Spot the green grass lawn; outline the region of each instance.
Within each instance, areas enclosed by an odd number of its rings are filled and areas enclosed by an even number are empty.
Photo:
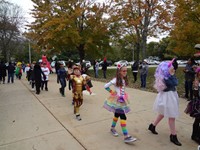
[[[116,70],[117,69],[108,69],[107,72],[107,79],[104,79],[103,76],[103,72],[100,68],[99,73],[99,78],[94,78],[94,71],[92,70],[88,70],[88,74],[92,79],[93,80],[97,81],[106,82],[110,81],[114,76],[115,78]],[[184,95],[184,78],[183,67],[179,67],[177,71],[176,70],[176,74],[178,81],[177,91],[178,91],[180,97],[183,97]],[[155,69],[157,68],[151,67],[150,66],[147,78],[146,90],[148,91],[155,92],[157,91],[153,88],[155,78],[154,77]],[[139,89],[140,89],[140,76],[138,72],[138,78],[136,82],[137,83],[133,83],[133,76],[130,68],[128,68],[128,77],[129,83],[128,87]]]

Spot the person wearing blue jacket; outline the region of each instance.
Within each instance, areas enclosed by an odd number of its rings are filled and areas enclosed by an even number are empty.
[[[183,145],[178,141],[176,132],[175,123],[175,117],[176,119],[179,115],[179,99],[178,94],[176,90],[176,86],[178,85],[178,81],[175,75],[175,70],[173,64],[174,59],[170,62],[163,62],[157,67],[154,77],[155,75],[155,84],[154,86],[155,88],[158,92],[158,94],[155,101],[153,109],[154,109],[154,111],[158,113],[158,114],[154,122],[149,125],[148,130],[149,130],[154,134],[158,134],[158,133],[155,129],[156,127],[159,123],[164,117],[168,118],[168,122],[170,131],[170,141],[176,145],[179,146]]]
[[[65,96],[65,90],[66,84],[67,72],[64,67],[64,64],[62,63],[60,63],[60,68],[57,73],[58,77],[58,81],[60,82],[61,86],[59,89],[60,93],[64,98]]]

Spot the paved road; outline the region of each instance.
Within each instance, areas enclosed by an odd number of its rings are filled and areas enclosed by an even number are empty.
[[[143,150],[196,150],[198,145],[190,139],[193,119],[188,116],[183,112],[187,103],[185,99],[180,99],[180,116],[177,120],[176,124],[178,132],[178,137],[183,146],[180,147],[176,146],[169,141],[169,133],[168,124],[166,119],[157,126],[158,135],[151,134],[147,129],[149,123],[154,119],[156,114],[152,112],[152,107],[156,94],[131,88],[127,88],[130,98],[132,111],[127,116],[128,120],[127,125],[130,134],[134,136],[139,140],[132,144],[125,144],[123,141],[123,137],[119,123],[118,122],[117,129],[120,135],[119,137],[113,137],[109,131],[113,115],[102,108],[104,100],[109,94],[103,89],[104,83],[98,82],[93,82],[94,87],[92,89],[94,95],[88,95],[88,93],[84,93],[84,103],[80,110],[82,121],[77,121],[73,113],[73,106],[71,105],[72,95],[70,90],[66,89],[66,97],[61,97],[58,91],[59,86],[56,82],[55,74],[50,74],[49,91],[42,91],[40,95],[35,95],[35,93],[30,91],[30,86],[25,79],[18,80],[13,84],[0,84],[0,150],[80,150],[84,149],[93,150]]]

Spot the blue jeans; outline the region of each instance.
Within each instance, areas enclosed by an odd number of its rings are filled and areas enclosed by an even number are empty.
[[[98,78],[99,74],[98,76],[98,70],[96,68],[95,73],[95,78]]]
[[[11,78],[11,82],[14,83],[14,73],[8,73],[8,81],[6,82],[10,83],[10,80]]]
[[[141,81],[141,88],[146,88],[146,80],[147,74],[143,74],[145,75],[140,75]]]

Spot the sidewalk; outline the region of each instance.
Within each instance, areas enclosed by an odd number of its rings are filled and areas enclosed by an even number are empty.
[[[49,91],[41,91],[41,95],[36,95],[35,92],[31,92],[29,83],[24,79],[20,80],[15,80],[15,84],[0,84],[0,150],[83,150],[81,149],[96,150],[147,150],[196,150],[198,145],[190,139],[193,120],[183,112],[188,102],[184,99],[180,99],[180,116],[176,122],[177,132],[179,140],[183,145],[180,147],[176,146],[169,141],[169,131],[167,119],[165,119],[158,125],[157,129],[158,135],[153,135],[147,129],[149,124],[156,116],[152,109],[156,94],[131,88],[127,88],[130,98],[132,111],[127,116],[127,126],[129,133],[138,139],[137,141],[132,144],[125,144],[123,141],[123,137],[119,123],[119,121],[116,128],[120,135],[119,137],[113,137],[109,132],[113,114],[108,112],[102,107],[105,99],[109,95],[103,87],[104,83],[92,81],[94,86],[92,89],[94,95],[84,94],[84,102],[80,110],[82,121],[77,121],[73,113],[72,98],[71,90],[70,92],[66,87],[66,97],[61,97],[58,91],[60,85],[56,83],[56,78],[55,74],[50,74]]]

